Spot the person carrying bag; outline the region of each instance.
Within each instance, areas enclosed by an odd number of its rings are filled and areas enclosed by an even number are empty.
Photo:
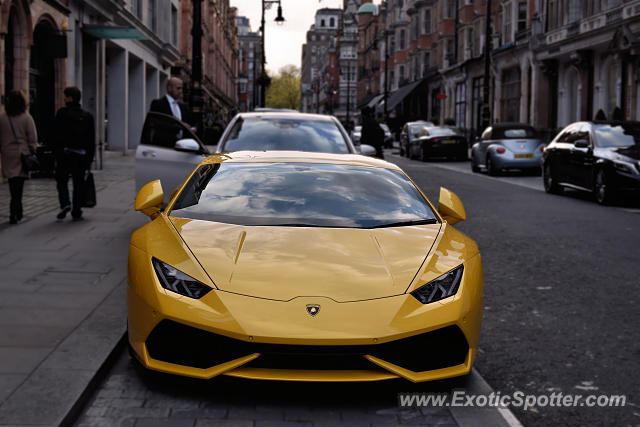
[[[56,178],[60,210],[56,218],[62,221],[70,210],[74,221],[83,220],[81,207],[90,207],[86,203],[87,193],[87,187],[85,179],[91,176],[89,171],[95,152],[95,127],[93,115],[82,109],[80,105],[81,93],[77,87],[67,87],[64,91],[66,106],[62,108],[56,113],[52,143],[54,147],[56,162]],[[68,183],[70,174],[73,182],[73,192],[72,201],[69,200]],[[95,187],[91,187],[94,193],[93,203],[95,207]]]
[[[23,219],[22,195],[23,195],[24,182],[28,177],[29,170],[25,167],[26,162],[22,159],[28,159],[35,154],[36,150],[37,133],[34,121],[27,111],[27,104],[25,95],[19,91],[10,91],[6,97],[6,112],[0,114],[0,152],[3,177],[8,179],[11,198],[10,205],[10,224],[17,224]]]

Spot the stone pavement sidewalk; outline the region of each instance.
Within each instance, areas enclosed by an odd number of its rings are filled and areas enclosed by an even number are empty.
[[[8,209],[9,191],[6,183],[0,185],[0,272],[0,408],[0,425],[59,425],[68,413],[125,332],[126,326],[126,308],[124,303],[128,242],[131,232],[148,220],[133,210],[134,195],[134,154],[106,152],[103,170],[94,171],[98,204],[96,208],[84,210],[85,221],[72,222],[69,216],[65,221],[56,221],[57,195],[54,180],[43,178],[28,180],[25,186],[24,203],[25,220],[17,225],[8,225]]]

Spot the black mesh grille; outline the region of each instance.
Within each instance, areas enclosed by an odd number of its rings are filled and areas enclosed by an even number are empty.
[[[363,345],[341,346],[266,344],[240,341],[163,319],[153,330],[146,342],[149,355],[154,359],[197,368],[207,368],[254,353],[261,353],[260,357],[244,366],[277,369],[305,369],[318,370],[327,369],[350,370],[354,369],[379,370],[377,366],[367,361],[363,356],[368,354],[410,370],[418,372],[443,368],[464,363],[468,350],[468,344],[462,332],[455,325],[427,333],[378,345]]]

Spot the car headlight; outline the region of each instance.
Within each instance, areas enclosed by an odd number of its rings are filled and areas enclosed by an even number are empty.
[[[175,268],[155,258],[152,258],[152,263],[162,287],[168,290],[191,298],[198,299],[208,293],[212,288],[204,284]]]
[[[636,169],[633,164],[625,162],[614,161],[613,164],[615,169],[616,169],[623,172],[631,174],[637,174]]]
[[[417,299],[422,303],[426,304],[441,300],[456,294],[458,290],[463,272],[463,265],[461,265],[446,273],[410,293]]]

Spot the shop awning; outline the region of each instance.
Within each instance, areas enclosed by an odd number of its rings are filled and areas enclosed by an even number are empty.
[[[149,39],[137,29],[132,27],[118,26],[107,26],[89,25],[85,25],[82,32],[98,39],[106,39],[110,40],[117,39],[130,39],[144,40]]]
[[[383,99],[384,95],[385,94],[378,94],[380,95],[376,95],[373,99],[371,99],[367,105],[368,107],[373,108]]]
[[[401,87],[392,93],[389,97],[388,102],[387,109],[390,110],[394,108],[408,96],[423,80],[421,79]]]

